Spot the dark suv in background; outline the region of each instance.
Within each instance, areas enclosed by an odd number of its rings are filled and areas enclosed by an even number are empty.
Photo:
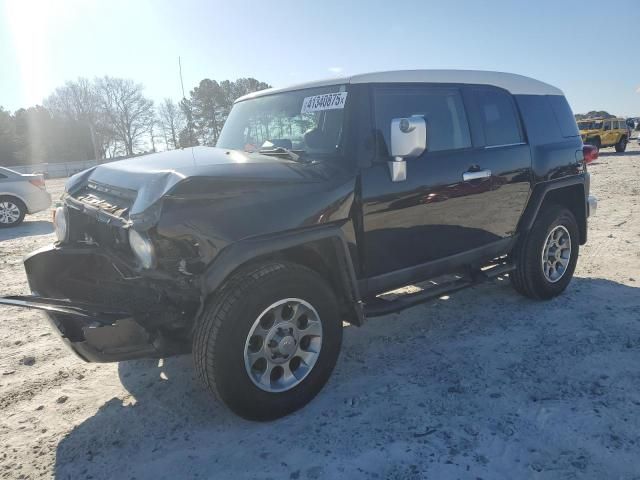
[[[328,380],[341,348],[343,320],[360,327],[367,317],[386,314],[487,279],[508,274],[516,290],[530,298],[547,299],[561,293],[572,279],[580,246],[587,241],[587,218],[594,210],[582,141],[570,108],[561,91],[542,82],[513,74],[472,71],[398,71],[367,74],[253,93],[236,101],[215,148],[207,147],[171,151],[98,166],[71,177],[55,220],[58,242],[26,257],[25,266],[33,295],[0,299],[1,303],[45,310],[54,329],[79,356],[88,361],[113,361],[193,352],[195,367],[204,384],[237,413],[250,419],[272,419],[296,410],[312,399]],[[418,284],[390,296],[387,292]]]

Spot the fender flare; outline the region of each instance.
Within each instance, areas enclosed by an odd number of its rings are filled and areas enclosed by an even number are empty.
[[[338,263],[340,284],[336,286],[349,304],[347,321],[358,326],[364,322],[364,310],[359,291],[357,279],[352,260],[344,234],[340,227],[335,225],[327,225],[321,227],[244,239],[226,246],[216,257],[202,275],[201,287],[203,300],[217,290],[233,272],[243,265],[255,259],[275,254],[293,248],[324,241],[328,241]]]
[[[589,189],[589,177],[587,173],[583,175],[576,175],[546,182],[540,183],[534,187],[526,208],[521,218],[517,228],[517,232],[521,238],[531,229],[548,194],[553,191],[577,185],[582,185],[584,189],[584,197],[583,198],[585,219],[578,219],[579,225],[583,225],[580,232],[581,237],[586,242],[587,235],[586,228],[586,212],[588,211],[587,200]]]

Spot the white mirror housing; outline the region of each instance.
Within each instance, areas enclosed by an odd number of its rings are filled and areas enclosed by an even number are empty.
[[[391,156],[395,159],[401,159],[420,156],[426,149],[426,124],[425,119],[421,116],[416,115],[406,118],[396,118],[391,121],[391,134],[390,138],[391,148]]]
[[[407,118],[397,118],[391,120],[390,153],[394,160],[388,162],[392,181],[396,182],[406,180],[406,166],[405,159],[420,156],[426,149],[426,138],[427,134],[426,121],[422,116],[415,115]]]

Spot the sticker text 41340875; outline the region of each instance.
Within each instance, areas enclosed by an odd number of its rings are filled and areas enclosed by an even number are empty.
[[[347,96],[347,92],[339,92],[335,93],[325,94],[307,97],[304,98],[301,111],[302,114],[325,110],[338,109],[342,109],[344,108]]]

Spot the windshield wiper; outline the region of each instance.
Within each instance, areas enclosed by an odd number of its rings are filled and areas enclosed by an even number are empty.
[[[306,162],[302,159],[302,155],[306,152],[303,150],[295,150],[295,151],[282,147],[273,147],[275,148],[261,149],[257,152],[264,155],[284,155],[288,156],[292,160],[298,162]]]

